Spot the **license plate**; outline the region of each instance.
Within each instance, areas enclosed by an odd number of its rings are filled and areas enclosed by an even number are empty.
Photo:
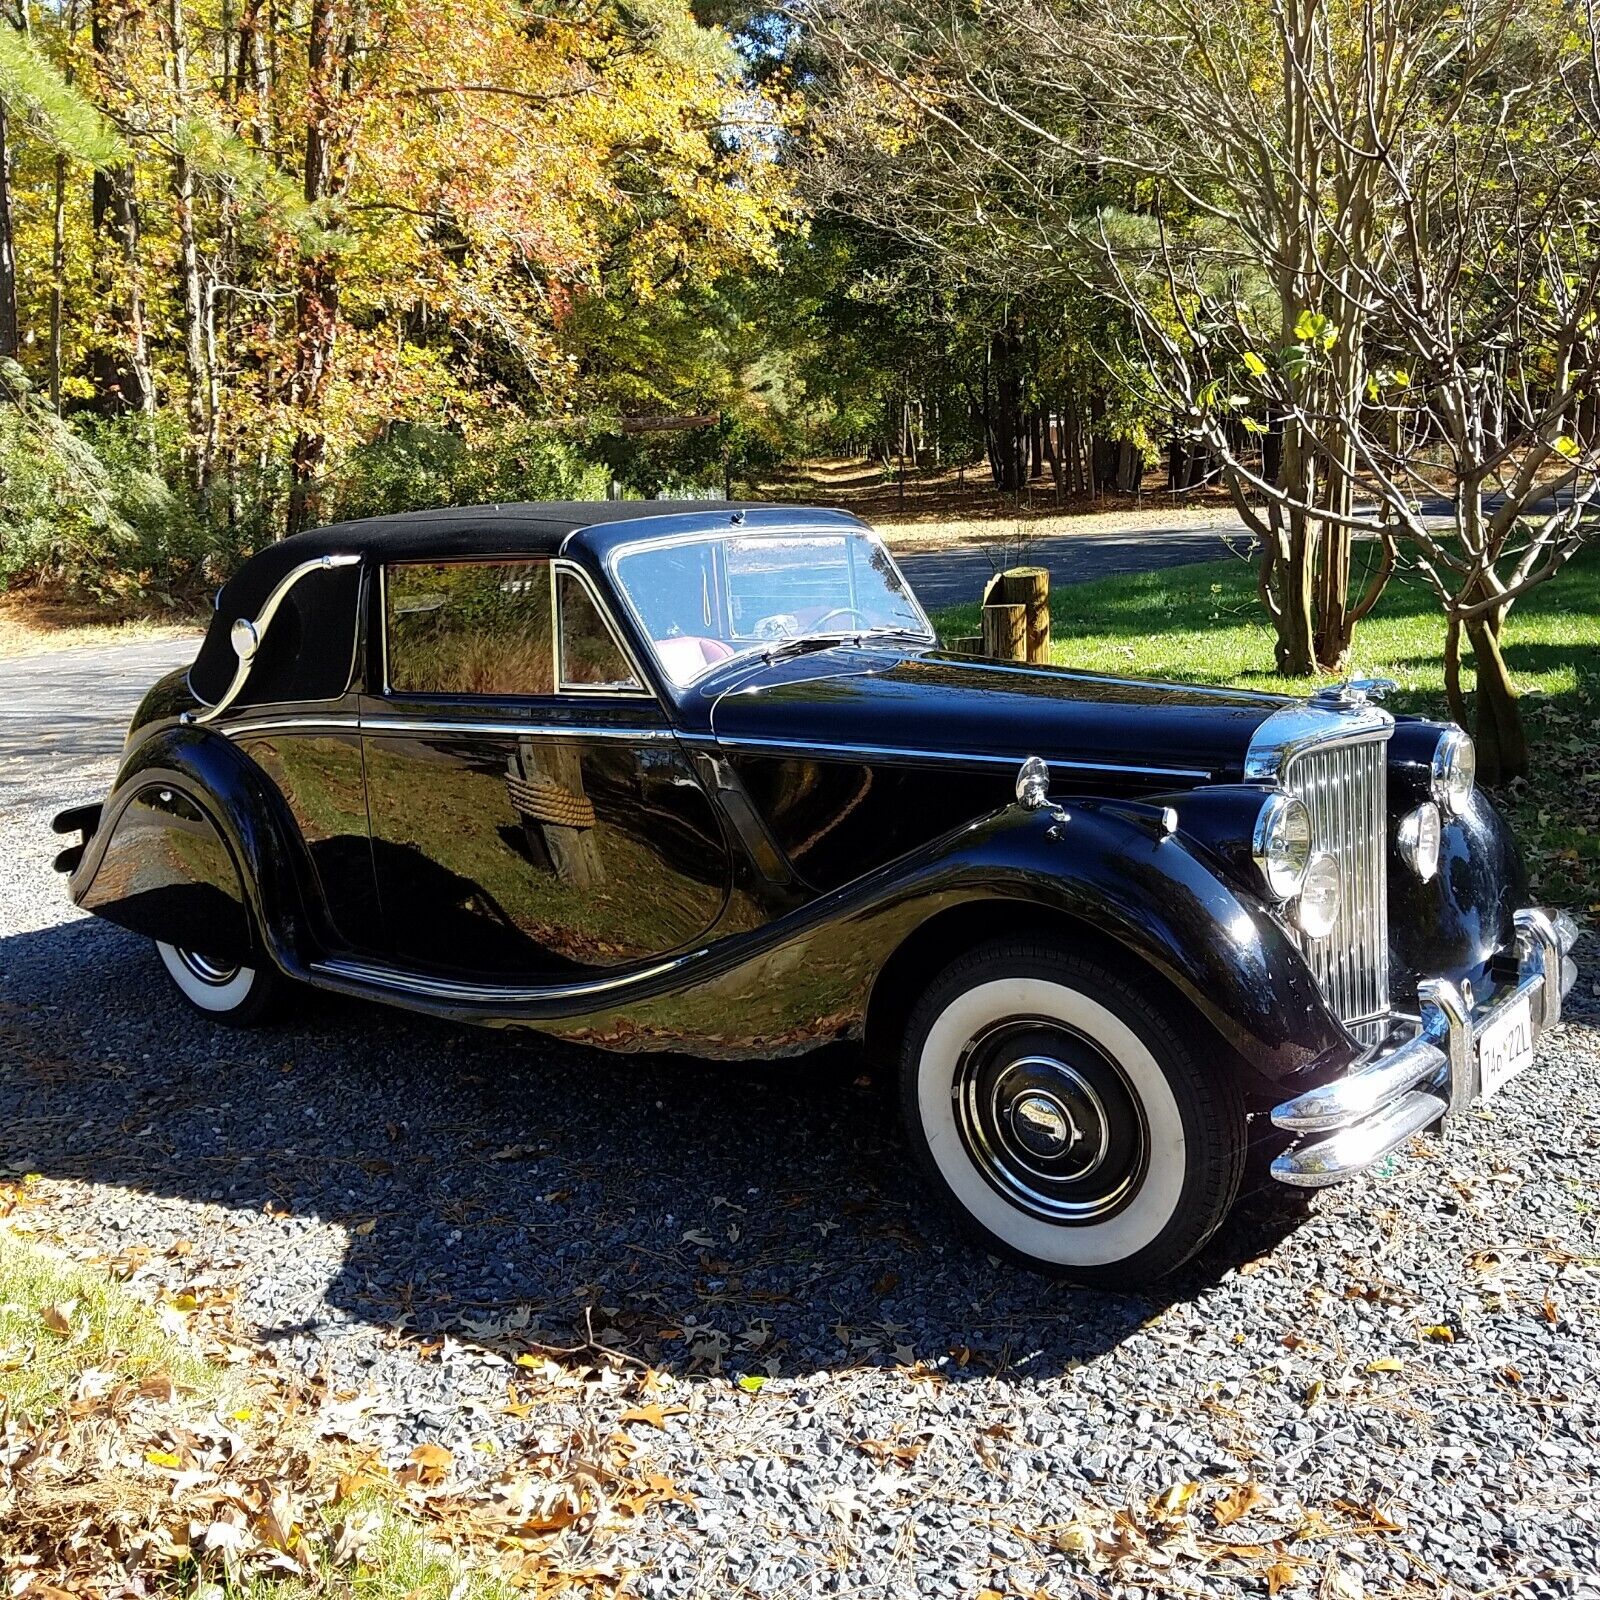
[[[1487,1100],[1531,1062],[1535,1053],[1530,1000],[1525,995],[1483,1029],[1478,1040],[1480,1099]]]

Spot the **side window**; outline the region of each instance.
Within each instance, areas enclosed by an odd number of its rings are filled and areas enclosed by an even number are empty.
[[[543,696],[554,691],[553,646],[549,566],[542,561],[402,563],[385,568],[385,655],[388,686],[392,692],[502,696]]]
[[[561,687],[565,689],[637,689],[642,687],[584,584],[570,572],[560,572],[557,577],[561,623]]]

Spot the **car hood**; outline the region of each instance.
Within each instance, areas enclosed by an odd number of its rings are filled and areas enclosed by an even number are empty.
[[[1252,736],[1266,719],[1292,701],[1270,694],[1117,678],[1040,666],[1004,663],[932,650],[906,651],[846,645],[763,664],[718,695],[710,715],[714,736],[732,746],[848,747],[852,752],[943,758],[1042,757],[1065,764],[1139,771],[1150,778],[1227,781],[1239,778]]]

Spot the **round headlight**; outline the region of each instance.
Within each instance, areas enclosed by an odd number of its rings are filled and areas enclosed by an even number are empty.
[[[1295,796],[1280,792],[1270,795],[1258,815],[1253,835],[1253,856],[1271,895],[1278,900],[1292,899],[1299,891],[1311,858],[1311,821],[1306,805]]]
[[[1435,750],[1432,762],[1431,794],[1446,813],[1454,816],[1462,814],[1470,802],[1475,786],[1475,750],[1471,738],[1459,728],[1452,727],[1442,735]]]
[[[1306,870],[1294,913],[1297,924],[1308,937],[1320,939],[1331,933],[1338,920],[1342,903],[1342,887],[1337,862],[1331,854],[1324,852],[1313,856]]]
[[[1403,860],[1422,882],[1430,881],[1437,872],[1440,857],[1442,826],[1439,808],[1430,800],[1405,815],[1399,824],[1398,843]]]

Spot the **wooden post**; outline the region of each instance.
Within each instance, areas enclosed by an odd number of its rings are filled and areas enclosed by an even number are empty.
[[[983,634],[954,635],[949,642],[949,649],[954,653],[966,655],[979,656],[983,655]]]
[[[1021,604],[1026,607],[1028,618],[1028,642],[1027,659],[1031,662],[1049,662],[1050,651],[1049,570],[1043,567],[1016,567],[1003,573],[994,598],[1008,604]]]
[[[984,654],[990,658],[1013,661],[1026,661],[1028,657],[1028,612],[1025,604],[990,603],[983,606],[982,617]]]

